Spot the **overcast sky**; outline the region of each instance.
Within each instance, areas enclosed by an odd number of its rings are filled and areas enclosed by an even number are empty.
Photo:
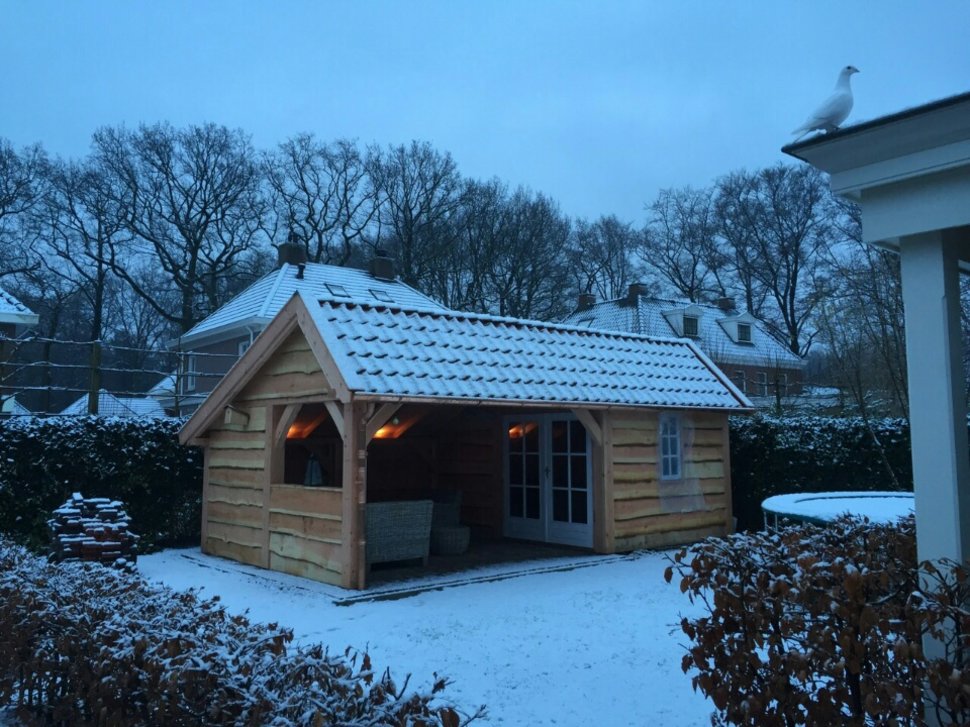
[[[38,141],[54,154],[79,157],[87,151],[91,134],[98,126],[166,121],[178,126],[210,121],[246,130],[258,148],[268,148],[296,132],[311,131],[324,140],[345,137],[387,145],[422,139],[452,153],[463,175],[527,186],[554,197],[568,215],[592,217],[610,213],[641,224],[645,206],[663,187],[706,186],[724,172],[769,165],[786,158],[778,151],[809,112],[830,92],[840,68],[851,63],[862,71],[852,79],[856,101],[849,123],[970,90],[970,1],[724,2],[669,0],[665,2],[407,1],[394,2],[248,1],[59,2],[0,0],[1,135],[19,146]]]

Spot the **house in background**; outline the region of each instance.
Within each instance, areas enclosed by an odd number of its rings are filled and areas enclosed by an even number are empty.
[[[417,538],[410,516],[367,529],[373,505],[430,503],[434,492],[456,493],[461,527],[472,529],[472,549],[501,538],[568,544],[606,554],[689,542],[732,531],[728,416],[750,409],[750,402],[692,342],[435,309],[315,298],[297,291],[183,427],[180,441],[205,448],[202,537],[203,552],[352,588],[366,588],[373,543]]]
[[[39,316],[4,289],[0,288],[0,413],[5,416],[13,414],[18,415],[31,413],[15,400],[16,388],[8,386],[9,370],[7,365],[19,345],[15,340],[39,322]]]
[[[720,298],[714,305],[650,297],[644,284],[631,284],[625,297],[597,303],[593,295],[580,294],[577,309],[562,322],[567,324],[604,330],[620,331],[660,337],[676,337],[691,340],[758,406],[771,406],[777,397],[784,398],[801,394],[805,361],[786,348],[769,333],[762,322],[749,313],[737,311],[732,298]]]
[[[39,316],[4,289],[0,288],[0,335],[4,338],[15,338],[30,328],[37,325],[39,321]]]
[[[128,397],[118,396],[102,389],[99,392],[97,413],[102,416],[135,417],[165,417],[166,413],[156,399],[148,397]],[[89,395],[85,394],[60,412],[60,415],[69,416],[83,416],[88,414]]]
[[[277,268],[253,284],[180,337],[173,345],[182,353],[183,367],[176,377],[163,379],[152,391],[167,410],[188,413],[194,410],[297,290],[319,300],[367,303],[441,311],[446,309],[435,301],[397,279],[392,259],[379,253],[371,260],[369,270],[364,270],[307,262],[305,251],[299,244],[285,243],[279,246]]]

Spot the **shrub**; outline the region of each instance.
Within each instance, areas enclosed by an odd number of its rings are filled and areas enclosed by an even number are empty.
[[[712,723],[771,727],[805,724],[877,724],[920,725],[923,708],[938,712],[939,724],[970,724],[970,617],[962,607],[970,596],[969,570],[952,562],[916,567],[914,523],[911,517],[889,526],[846,518],[822,529],[811,525],[709,540],[676,553],[665,575],[669,583],[676,572],[691,601],[704,604],[704,616],[683,619],[680,626],[692,643],[682,661],[684,672],[692,672],[693,685],[711,699],[717,711]],[[924,633],[943,641],[941,654],[929,657],[922,652]]]
[[[400,725],[456,727],[462,722],[453,706],[437,704],[447,680],[437,679],[430,693],[410,694],[396,686],[389,673],[374,674],[367,654],[330,655],[323,646],[292,647],[292,632],[276,625],[253,625],[245,617],[228,615],[215,600],[201,600],[194,594],[153,586],[136,576],[86,563],[50,563],[0,538],[0,704],[16,703],[19,716],[29,724],[182,725]]]
[[[0,421],[0,532],[39,551],[48,544],[46,521],[52,511],[78,490],[92,497],[101,497],[125,502],[133,529],[141,535],[140,550],[147,553],[162,546],[200,542],[202,471],[202,451],[178,444],[177,434],[182,420],[120,418],[88,416],[39,418],[19,417]]]
[[[763,523],[760,502],[774,494],[852,490],[913,490],[909,427],[904,419],[871,419],[868,425],[860,418],[808,417],[781,418],[757,415],[752,417],[733,417],[730,422],[732,495],[732,507],[740,530],[760,529]]]

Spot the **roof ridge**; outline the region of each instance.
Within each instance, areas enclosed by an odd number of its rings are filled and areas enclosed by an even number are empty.
[[[288,263],[284,263],[274,272],[278,273],[275,281],[267,295],[265,297],[256,315],[263,316],[267,315],[267,310],[270,304],[282,283],[286,269],[291,265]]]
[[[447,319],[477,321],[487,323],[496,323],[511,327],[551,330],[574,333],[601,338],[607,338],[621,340],[644,340],[661,343],[674,343],[680,345],[687,343],[682,339],[673,335],[669,337],[613,330],[609,330],[538,320],[447,309],[441,310],[423,309],[385,303],[373,304],[369,302],[336,300],[319,297],[316,301],[321,308],[325,305],[334,308],[377,310],[386,310],[397,313],[413,314],[438,319]]]

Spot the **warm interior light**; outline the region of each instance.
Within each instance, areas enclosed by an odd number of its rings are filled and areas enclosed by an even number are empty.
[[[298,424],[294,424],[289,427],[286,437],[288,439],[298,438],[300,433],[300,428]]]
[[[537,422],[527,422],[516,424],[510,427],[508,431],[508,435],[510,439],[518,439],[530,433],[538,426]]]
[[[393,430],[391,426],[385,425],[378,429],[374,434],[374,438],[381,439],[387,438],[391,438],[393,434]]]

